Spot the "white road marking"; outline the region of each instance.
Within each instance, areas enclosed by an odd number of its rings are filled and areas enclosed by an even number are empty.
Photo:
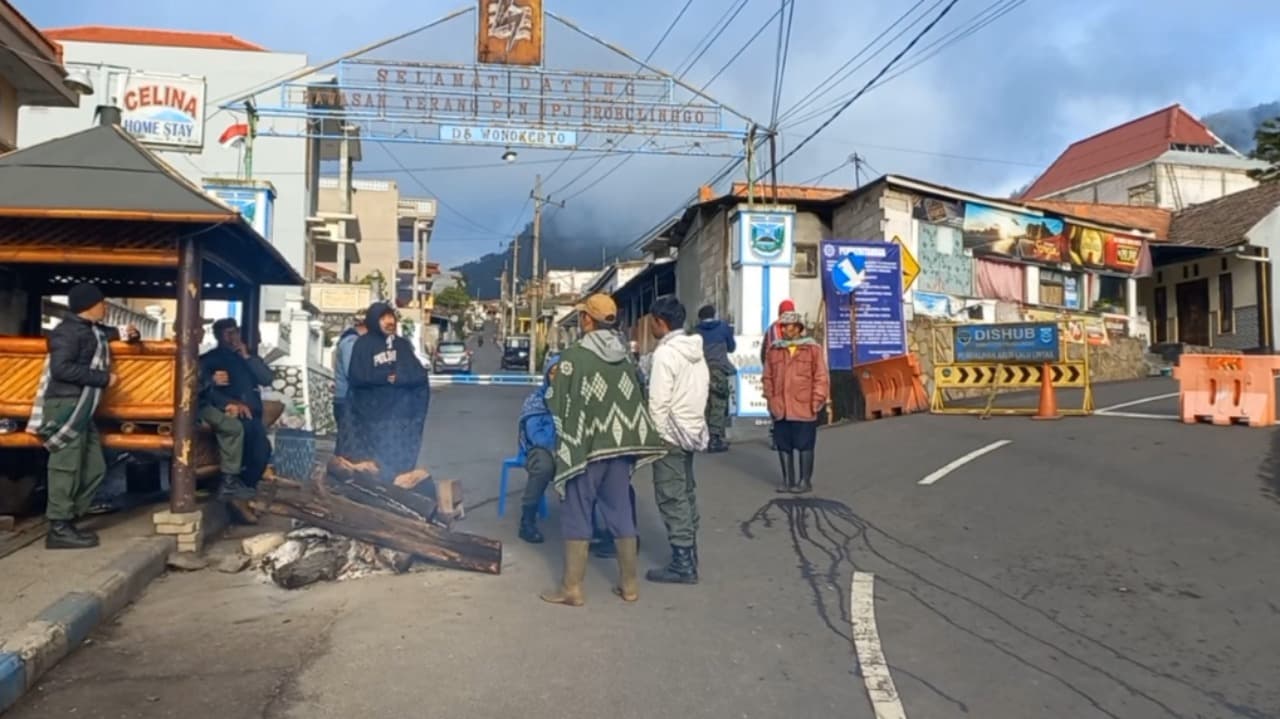
[[[917,484],[924,485],[931,485],[962,466],[976,459],[1011,443],[1010,439],[996,441],[979,449],[973,451],[951,462],[920,480]]]
[[[864,682],[877,719],[906,719],[906,715],[895,687],[881,645],[876,624],[874,605],[874,574],[855,571],[851,585],[851,622],[855,649]]]
[[[1100,416],[1126,418],[1142,419],[1163,420],[1167,421],[1172,420],[1180,420],[1181,416],[1174,414],[1162,414],[1142,413],[1107,411],[1097,411],[1094,413]]]
[[[1122,409],[1138,405],[1171,398],[1175,398],[1179,396],[1178,392],[1164,394],[1143,398],[1114,405],[1095,410],[1095,414],[1105,414],[1110,413],[1114,410]]]

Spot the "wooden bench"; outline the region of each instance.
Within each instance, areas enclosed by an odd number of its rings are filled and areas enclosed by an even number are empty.
[[[104,448],[117,451],[142,452],[171,457],[174,439],[166,431],[172,424],[176,410],[176,343],[168,341],[134,343],[111,343],[113,370],[118,376],[118,383],[106,391],[95,415]],[[0,337],[0,417],[24,422],[30,415],[48,351],[45,338]],[[197,478],[216,476],[219,471],[216,441],[209,428],[200,424],[194,449]],[[0,450],[38,450],[42,448],[38,438],[23,431],[0,435]],[[263,421],[268,428],[280,418],[284,408],[280,402],[266,401]]]

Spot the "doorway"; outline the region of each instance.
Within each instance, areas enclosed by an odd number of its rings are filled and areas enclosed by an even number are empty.
[[[1185,344],[1200,346],[1210,346],[1209,299],[1209,285],[1208,278],[1176,284],[1176,302],[1178,341]]]

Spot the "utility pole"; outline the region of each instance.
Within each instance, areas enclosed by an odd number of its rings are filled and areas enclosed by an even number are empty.
[[[535,187],[530,197],[534,202],[532,273],[531,290],[531,333],[532,337],[529,367],[529,374],[534,375],[540,374],[540,368],[537,363],[542,343],[541,328],[542,282],[540,247],[542,206],[548,203],[563,208],[565,203],[554,203],[547,197],[542,197],[542,184],[540,174],[535,177]]]
[[[863,162],[863,158],[856,152],[849,157],[849,161],[854,165],[855,177],[855,189],[859,189],[861,184],[861,173]]]
[[[511,287],[510,295],[511,299],[511,315],[510,334],[519,334],[518,319],[518,304],[519,298],[518,289],[519,267],[519,255],[520,235],[516,234],[512,247],[513,257],[512,264]]]

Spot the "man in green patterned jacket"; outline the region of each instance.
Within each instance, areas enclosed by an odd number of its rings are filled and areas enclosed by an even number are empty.
[[[555,423],[557,438],[554,487],[561,500],[561,528],[565,543],[565,569],[560,589],[540,595],[547,602],[575,606],[584,604],[583,585],[592,531],[593,506],[599,504],[605,525],[616,541],[619,581],[613,592],[628,602],[637,600],[637,532],[630,499],[630,480],[636,466],[657,460],[667,452],[650,418],[638,373],[628,346],[617,329],[617,307],[611,297],[597,293],[576,307],[583,336],[580,343],[562,352],[557,371],[545,395]]]

